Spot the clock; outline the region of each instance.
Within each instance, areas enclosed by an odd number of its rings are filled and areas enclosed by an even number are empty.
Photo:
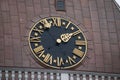
[[[46,66],[53,68],[61,69],[65,69],[72,68],[78,65],[84,58],[86,54],[87,50],[87,41],[83,33],[80,28],[71,21],[64,18],[58,17],[49,17],[40,20],[33,25],[29,34],[29,35],[28,39],[30,48],[32,52],[32,53],[38,61]]]

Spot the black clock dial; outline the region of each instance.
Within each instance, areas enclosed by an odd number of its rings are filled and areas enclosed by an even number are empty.
[[[71,68],[77,65],[82,61],[86,54],[87,48],[87,42],[85,36],[84,36],[82,31],[79,28],[79,27],[74,24],[70,21],[63,18],[57,17],[50,17],[48,18],[42,19],[35,24],[32,28],[29,35],[29,44],[32,52],[37,59],[41,62],[47,66],[54,68],[63,69]]]

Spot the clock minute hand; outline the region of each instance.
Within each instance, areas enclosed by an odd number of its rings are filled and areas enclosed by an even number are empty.
[[[74,36],[82,32],[80,31],[82,30],[78,30],[72,33],[73,35]]]
[[[70,33],[66,33],[61,35],[60,37],[63,42],[68,42],[71,38],[71,37],[76,35],[80,33],[82,31],[78,30],[77,31]]]

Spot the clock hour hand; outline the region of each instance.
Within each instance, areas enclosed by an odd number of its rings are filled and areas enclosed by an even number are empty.
[[[76,35],[80,33],[82,31],[78,30],[77,31],[70,33],[61,34],[60,39],[55,40],[58,42],[56,43],[61,43],[61,41],[66,42],[68,42],[71,38],[71,37]]]
[[[42,21],[41,22],[44,26],[46,28],[51,28],[51,22],[49,22],[45,19]]]

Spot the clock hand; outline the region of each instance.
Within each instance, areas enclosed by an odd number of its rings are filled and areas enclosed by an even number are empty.
[[[58,37],[57,41],[56,39],[57,43],[61,43],[61,41],[66,42],[68,42],[71,38],[71,37],[76,35],[80,33],[82,31],[78,30],[77,31],[70,33],[61,34],[60,39]]]
[[[48,22],[46,19],[40,22],[44,25],[45,28],[51,28],[51,22]]]
[[[73,35],[74,36],[80,33],[81,31],[82,30],[78,30],[72,33]]]

